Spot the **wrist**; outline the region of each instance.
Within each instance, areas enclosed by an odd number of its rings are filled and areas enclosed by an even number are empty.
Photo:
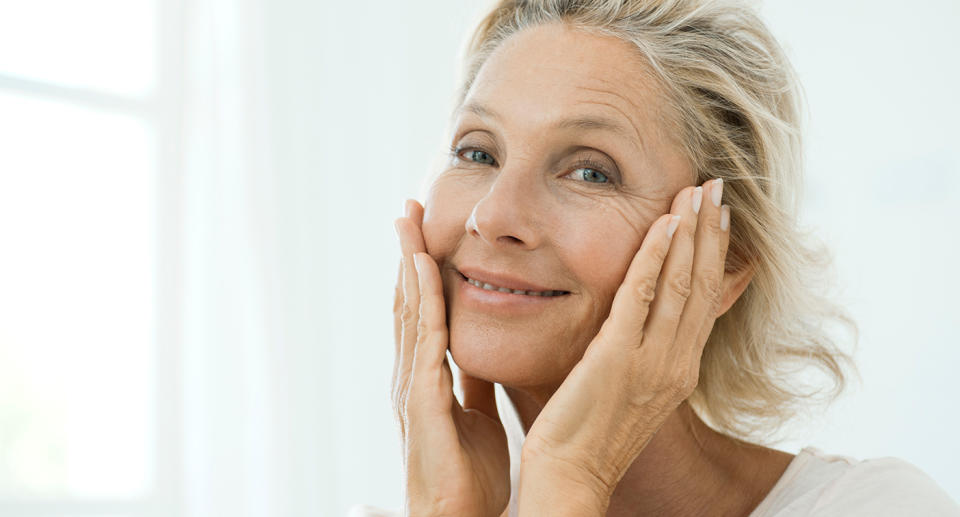
[[[555,460],[537,460],[521,463],[518,479],[518,510],[521,517],[529,517],[542,515],[557,516],[605,516],[613,488],[603,484],[598,478],[568,464]]]

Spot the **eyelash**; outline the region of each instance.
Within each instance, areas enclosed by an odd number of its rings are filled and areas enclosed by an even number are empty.
[[[588,183],[604,187],[610,187],[615,186],[615,176],[607,172],[605,166],[589,158],[583,158],[574,163],[574,170],[585,169],[593,170],[600,173],[606,177],[608,181],[600,183],[595,182],[583,181],[584,183]],[[460,155],[465,151],[477,151],[485,153],[492,158],[492,154],[480,148],[472,147],[461,147],[451,146],[450,151],[452,158],[460,159]],[[468,160],[473,163],[479,163],[472,160]]]

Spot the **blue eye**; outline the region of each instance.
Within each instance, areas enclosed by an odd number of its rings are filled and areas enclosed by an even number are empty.
[[[587,183],[592,183],[609,187],[614,187],[617,185],[616,180],[611,178],[603,171],[606,167],[591,158],[583,158],[572,165],[576,168],[566,176],[576,175],[578,180]],[[475,148],[451,147],[451,157],[455,159],[462,159],[471,162],[491,166],[497,166],[496,161],[492,155],[484,150]]]
[[[573,173],[576,174],[586,181],[596,183],[607,183],[609,180],[606,175],[596,169],[583,167],[574,170]],[[600,181],[592,181],[596,179]]]
[[[488,153],[484,151],[478,150],[469,150],[466,154],[469,160],[490,165],[494,164],[492,156]]]

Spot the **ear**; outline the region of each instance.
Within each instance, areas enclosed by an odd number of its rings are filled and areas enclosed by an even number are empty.
[[[749,284],[754,274],[754,269],[752,265],[748,265],[739,271],[725,273],[723,278],[721,306],[716,316],[718,318],[726,312],[738,299]]]

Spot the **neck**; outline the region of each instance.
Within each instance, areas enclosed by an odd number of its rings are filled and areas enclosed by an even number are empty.
[[[607,517],[654,515],[660,516],[703,515],[746,516],[760,503],[785,470],[793,455],[741,441],[717,432],[707,426],[685,401],[671,415],[630,466],[613,493],[607,513]],[[532,393],[505,387],[522,425],[524,434],[528,431],[545,403],[545,399]]]

